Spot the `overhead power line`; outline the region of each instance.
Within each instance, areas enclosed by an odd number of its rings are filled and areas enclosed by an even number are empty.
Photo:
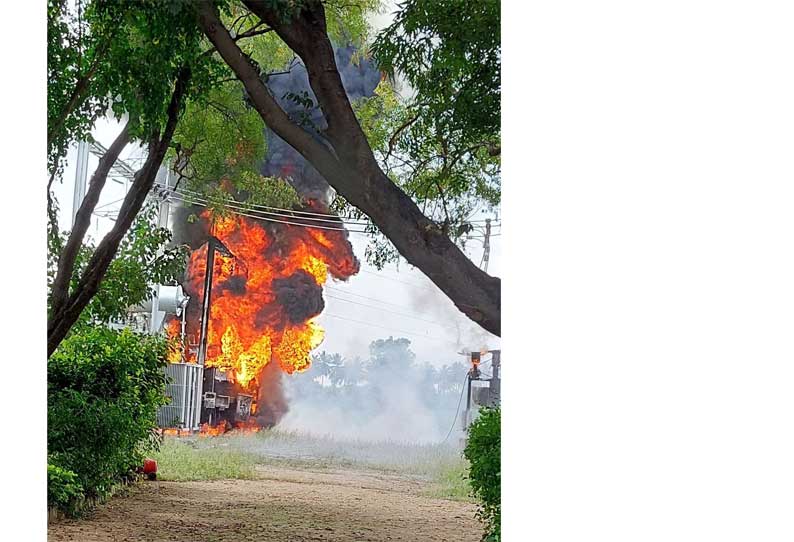
[[[248,205],[237,202],[227,202],[225,205],[235,210],[254,212],[265,215],[283,218],[301,219],[339,224],[345,224],[359,226],[366,226],[366,224],[348,222],[334,215],[319,215],[327,217],[336,217],[334,219],[326,218],[320,218],[297,216],[300,212],[296,211],[287,211],[292,214],[286,214],[269,211],[258,210],[255,205]],[[179,189],[175,190],[169,189],[170,192],[178,195],[181,200],[188,202],[192,200],[208,203],[209,200],[199,195],[185,194]]]
[[[368,231],[354,229],[340,224],[341,227],[335,227],[284,220],[251,214],[240,209],[234,209],[235,214],[261,221],[284,224],[294,226],[326,230],[369,235]],[[185,199],[185,195],[180,194],[176,191],[171,190],[169,196],[180,202],[196,204],[205,207],[209,204],[208,200],[195,196],[189,196],[189,200]],[[400,283],[417,288],[428,289],[428,285],[423,285],[418,283],[402,280],[367,270],[361,270],[362,272],[371,274],[380,278]],[[298,221],[303,217],[296,217],[288,215],[279,215],[275,213],[267,213],[275,216],[291,218]],[[492,237],[498,236],[501,234],[492,234]],[[102,215],[112,219],[109,215]],[[305,220],[318,220],[305,218]]]
[[[283,213],[289,213],[313,217],[318,217],[331,218],[335,221],[340,221],[354,223],[362,225],[366,225],[372,223],[368,220],[358,219],[354,217],[342,216],[331,213],[326,213],[289,209],[263,205],[257,204],[245,204],[235,201],[227,205],[231,206],[235,204],[242,205],[246,205],[253,209],[263,209],[269,211],[277,211]],[[157,185],[162,188],[193,197],[205,198],[206,196],[198,192],[184,188],[179,188],[167,187],[163,185]]]
[[[328,294],[325,295],[328,297],[334,299],[357,305],[371,308],[379,311],[388,313],[419,321],[437,325],[444,328],[455,329],[455,327],[435,321],[426,319],[416,316],[398,312],[389,310],[384,308],[371,305],[368,304],[346,299]]]
[[[367,218],[363,219],[330,213],[324,213],[311,211],[297,210],[257,204],[249,204],[234,200],[231,202],[227,202],[227,205],[234,208],[258,210],[264,214],[283,217],[292,217],[299,215],[310,217],[323,217],[314,219],[337,223],[342,222],[346,224],[361,226],[367,226],[373,223]],[[170,187],[160,184],[156,185],[162,189],[172,193],[176,193],[188,198],[199,198],[205,201],[208,201],[205,195],[183,187],[179,188]],[[473,224],[483,222],[484,223],[491,219],[482,219],[465,221]]]
[[[394,328],[389,326],[385,326],[373,323],[349,318],[325,312],[320,315],[323,316],[327,316],[356,323],[373,327],[376,327],[390,331],[395,334],[398,333],[414,336],[429,340],[451,344],[455,344],[457,347],[457,343],[445,339],[441,339],[399,329]]]
[[[295,222],[288,220],[280,220],[251,214],[239,209],[235,208],[234,213],[238,215],[262,221],[311,228],[368,235],[372,232],[342,226],[337,228],[323,225]],[[196,204],[206,208],[209,204],[208,200],[195,196],[188,196],[189,199],[175,191],[171,191],[169,196],[180,202],[192,204]],[[362,270],[362,272],[370,273],[383,278],[419,288],[427,288],[427,286],[416,283],[409,282],[382,275],[366,270]],[[281,217],[285,216],[299,221],[303,217],[295,217],[288,215],[278,215],[274,213],[268,213]],[[314,219],[306,218],[306,220],[318,220]],[[491,236],[498,236],[498,233]]]
[[[263,221],[271,222],[310,228],[356,233],[367,233],[369,232],[340,227],[342,228],[337,228],[326,226],[281,220],[254,215],[241,211],[235,210],[235,214]],[[174,199],[188,203],[197,203],[205,208],[208,204],[208,201],[197,198],[196,197],[194,202],[184,200],[181,196],[178,196]]]
[[[382,274],[367,270],[362,268],[361,272],[371,274],[380,278],[393,281],[402,283],[407,285],[425,289],[429,286],[413,282],[406,281],[395,278]]]
[[[325,289],[336,292],[357,297],[384,304],[406,309],[411,311],[411,308],[404,305],[400,304],[393,303],[375,298],[370,297],[340,289],[335,288],[330,286],[325,286]]]

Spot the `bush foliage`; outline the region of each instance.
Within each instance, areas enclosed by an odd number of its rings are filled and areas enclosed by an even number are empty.
[[[136,468],[141,465],[145,453],[158,445],[155,431],[157,408],[166,402],[164,393],[166,380],[164,371],[167,343],[163,338],[115,330],[102,326],[85,326],[71,334],[48,360],[48,467],[50,504],[70,514],[75,512],[71,505],[79,494],[92,501],[107,495],[116,484],[130,479]]]
[[[78,481],[76,473],[48,463],[47,467],[48,481],[48,506],[54,508],[73,514],[82,503],[84,494],[82,487]]]
[[[483,540],[490,542],[499,542],[501,538],[501,429],[500,408],[481,409],[480,416],[469,427],[468,440],[464,453],[470,464],[469,477],[474,496],[479,500],[478,516],[486,525],[486,531]]]

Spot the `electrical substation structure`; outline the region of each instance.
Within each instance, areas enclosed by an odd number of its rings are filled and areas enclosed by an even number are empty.
[[[467,375],[465,392],[466,396],[466,406],[461,419],[462,429],[465,435],[468,428],[476,418],[480,407],[495,407],[500,405],[501,401],[501,350],[492,350],[483,352],[472,352],[468,355],[471,365]],[[490,363],[490,374],[485,373],[480,367],[483,354],[491,354],[491,359],[484,363]]]

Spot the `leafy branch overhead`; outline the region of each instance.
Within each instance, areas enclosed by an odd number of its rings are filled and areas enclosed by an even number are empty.
[[[394,77],[403,76],[416,92],[416,102],[433,121],[438,131],[446,137],[464,137],[473,142],[480,141],[497,144],[500,131],[501,64],[500,11],[500,0],[484,0],[476,2],[464,2],[460,0],[408,0],[403,2],[392,23],[378,35],[371,50],[381,67]],[[498,154],[498,147],[489,147],[491,153]]]
[[[180,197],[221,209],[239,207],[241,202],[289,207],[297,203],[297,193],[279,175],[262,176],[262,162],[267,153],[266,127],[300,154],[338,194],[334,207],[367,218],[375,241],[367,252],[376,263],[400,255],[434,281],[465,314],[492,332],[499,333],[499,280],[484,273],[460,250],[472,213],[498,205],[500,192],[498,1],[463,4],[449,0],[409,0],[400,6],[393,23],[372,43],[371,15],[380,8],[379,0],[198,0],[191,2],[140,0],[131,3],[108,0],[88,0],[74,4],[66,0],[48,0],[48,208],[53,254],[49,259],[60,264],[48,327],[48,349],[51,353],[97,294],[126,234],[142,207],[166,156],[179,180]],[[147,145],[149,152],[110,235],[100,241],[79,282],[73,283],[75,249],[85,245],[83,222],[66,237],[57,230],[57,203],[51,195],[51,184],[61,176],[69,147],[81,139],[89,139],[96,120],[111,115],[127,123],[119,141]],[[393,77],[382,82],[374,96],[350,103],[336,64],[334,46],[354,45],[353,64],[372,56]],[[293,93],[308,117],[319,115],[325,122],[308,126],[298,111],[285,114],[283,101],[289,94],[273,96],[271,88],[299,66],[308,77],[313,96]],[[104,183],[104,172],[99,170],[78,213],[90,217]]]
[[[354,105],[356,114],[379,162],[390,178],[417,202],[424,213],[438,223],[451,238],[465,244],[465,235],[471,231],[470,219],[479,211],[490,211],[498,207],[501,195],[500,170],[500,157],[491,153],[489,141],[472,142],[469,137],[445,137],[431,117],[424,113],[422,104],[406,103],[390,82],[384,81],[378,87],[373,97],[360,99]],[[398,255],[387,248],[391,245],[382,237],[375,237],[374,242],[368,247],[377,263],[386,263]],[[360,216],[360,212],[341,204],[340,208],[355,216]],[[380,251],[387,251],[388,255],[378,260],[375,256]]]
[[[292,120],[271,95],[258,70],[249,62],[220,18],[215,5],[206,0],[196,4],[200,25],[221,56],[245,87],[249,97],[266,125],[304,157],[346,201],[364,212],[408,262],[418,267],[449,296],[462,312],[491,332],[499,334],[499,280],[489,276],[476,267],[450,239],[444,229],[423,214],[415,202],[388,177],[378,162],[353,111],[336,64],[334,49],[330,41],[324,4],[318,1],[308,1],[295,5],[279,2],[246,0],[244,4],[271,28],[304,61],[310,84],[327,124],[322,142],[315,139]]]
[[[370,50],[380,66],[390,77],[378,88],[374,97],[360,100],[354,108],[378,161],[386,174],[418,203],[423,213],[438,223],[447,235],[465,246],[465,234],[471,231],[470,219],[479,211],[493,211],[499,204],[501,195],[500,160],[500,105],[501,87],[500,4],[495,0],[467,3],[456,0],[409,0],[401,4],[392,24],[379,33]],[[399,255],[385,238],[377,235],[368,248],[368,254],[377,265],[393,260]]]

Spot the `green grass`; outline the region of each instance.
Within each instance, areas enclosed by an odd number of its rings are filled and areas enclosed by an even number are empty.
[[[159,452],[152,456],[158,463],[158,479],[170,481],[190,481],[232,479],[253,479],[257,477],[256,465],[278,465],[315,470],[346,468],[369,470],[390,474],[399,474],[417,478],[429,483],[423,493],[427,496],[453,500],[470,501],[470,486],[466,476],[468,464],[458,449],[448,445],[340,440],[277,430],[268,430],[253,434],[230,433],[222,436],[205,438],[197,437],[165,437]]]
[[[216,446],[208,445],[213,439],[182,439],[171,437],[166,437],[163,442],[160,451],[152,455],[158,464],[158,478],[167,481],[187,481],[233,479],[252,479],[256,477],[255,466],[259,462],[257,457],[253,454],[226,446]]]
[[[224,435],[225,443],[230,447],[252,453],[261,457],[261,463],[311,467],[370,469],[386,473],[401,474],[420,477],[428,480],[435,479],[439,472],[463,461],[460,450],[451,445],[439,444],[424,444],[397,442],[377,442],[312,435],[274,429],[260,432],[253,435]]]
[[[468,466],[464,459],[453,464],[446,465],[437,471],[432,484],[423,492],[426,496],[457,501],[474,502],[470,494],[471,487],[467,478]]]

